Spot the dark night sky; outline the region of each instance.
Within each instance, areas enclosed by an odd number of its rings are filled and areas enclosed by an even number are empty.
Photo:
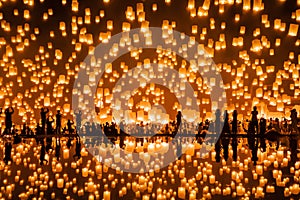
[[[291,23],[300,24],[291,18],[291,14],[298,9],[297,2],[292,0],[284,2],[274,1],[264,1],[264,10],[255,13],[251,10],[246,12],[242,11],[242,4],[229,6],[225,5],[225,11],[222,15],[218,13],[218,6],[211,4],[208,17],[199,17],[191,18],[187,10],[187,1],[175,0],[167,6],[163,1],[143,1],[146,14],[146,20],[150,21],[150,26],[159,27],[164,19],[171,21],[176,21],[176,30],[192,36],[191,25],[198,25],[198,33],[195,39],[206,46],[208,42],[208,37],[218,41],[219,33],[224,33],[226,40],[226,50],[215,51],[214,60],[216,64],[226,63],[232,65],[232,60],[236,60],[239,67],[243,62],[238,56],[239,51],[247,50],[252,64],[255,59],[265,59],[265,64],[261,66],[265,70],[266,66],[271,65],[276,65],[276,70],[283,69],[283,62],[288,60],[289,52],[295,52],[295,58],[292,62],[298,64],[299,47],[295,46],[296,39],[299,39],[299,30],[297,37],[293,37],[287,36],[289,25]],[[30,31],[24,36],[28,38],[33,31],[33,28],[38,27],[40,32],[36,41],[30,41],[30,46],[21,53],[15,52],[13,58],[16,62],[15,67],[18,67],[18,75],[25,71],[28,77],[23,79],[24,86],[19,88],[16,84],[13,88],[13,94],[9,99],[13,99],[19,91],[23,93],[25,89],[29,89],[34,87],[34,83],[27,81],[34,72],[29,72],[27,68],[22,67],[21,59],[30,59],[34,60],[34,55],[38,53],[39,46],[45,46],[45,52],[49,52],[50,57],[47,60],[47,65],[51,70],[55,71],[55,76],[51,78],[51,82],[49,86],[45,86],[43,90],[32,94],[32,98],[24,99],[34,111],[34,107],[39,101],[38,96],[42,93],[52,92],[55,85],[55,81],[60,74],[66,74],[65,66],[75,46],[71,44],[72,40],[78,41],[78,35],[71,35],[71,20],[72,16],[84,16],[84,8],[91,8],[91,25],[86,25],[78,26],[79,29],[85,27],[93,36],[95,47],[99,42],[98,37],[100,32],[106,31],[106,20],[114,20],[114,28],[112,35],[121,32],[122,21],[127,21],[125,15],[126,6],[133,6],[134,10],[138,1],[122,1],[112,0],[109,4],[105,4],[101,1],[79,1],[79,10],[77,13],[71,12],[71,1],[67,1],[67,5],[62,5],[60,1],[46,0],[42,3],[36,2],[33,7],[25,5],[21,1],[13,2],[4,2],[1,8],[3,15],[3,19],[10,23],[11,30],[9,33],[0,28],[0,37],[4,37],[9,45],[13,47],[16,45],[10,41],[10,37],[17,34],[16,30],[17,26],[26,23],[30,23]],[[251,43],[253,39],[253,31],[257,28],[261,28],[261,34],[257,38],[265,35],[271,43],[271,48],[275,48],[275,56],[268,56],[268,49],[264,48],[259,55],[250,51]],[[246,26],[246,32],[244,36],[244,47],[234,47],[231,45],[233,37],[241,36],[239,31],[241,25]],[[82,45],[82,50],[77,55],[77,59],[70,63],[70,68],[73,69],[87,56],[87,45]],[[283,32],[273,29],[273,20],[278,18],[286,23],[286,30]],[[63,59],[59,61],[57,67],[53,63],[54,48],[59,48],[63,53]],[[244,85],[252,85],[253,78],[256,78],[255,71],[249,66],[246,71],[249,75],[249,78],[244,80]],[[270,28],[264,28],[261,22],[261,14],[267,14],[270,21]],[[5,67],[0,69],[0,73],[3,74],[3,86],[10,81],[16,81],[16,76],[5,78]],[[63,37],[58,27],[61,21],[66,22],[67,37]],[[208,27],[208,32],[205,41],[199,41],[199,34],[203,27]],[[221,73],[225,83],[231,83],[235,77],[223,71]],[[99,24],[94,23],[94,16],[99,15],[99,11],[105,9],[105,17],[101,19]],[[43,13],[48,11],[47,10],[52,7],[54,15],[49,17],[47,21],[42,20]],[[244,104],[231,95],[231,91],[227,89],[227,97],[230,102]],[[275,73],[269,75],[263,84],[272,84],[275,80]],[[291,82],[290,80],[283,81],[286,94],[293,95],[293,91],[289,91],[288,87]],[[209,31],[209,18],[215,18],[216,29]],[[30,20],[23,19],[22,14],[27,7],[30,11]],[[66,102],[62,98],[58,104],[60,106],[66,103],[70,102],[71,94],[64,94],[70,99]],[[281,38],[281,47],[274,47],[275,38]],[[158,9],[155,13],[150,10],[153,3],[158,3]],[[137,28],[141,25],[136,20],[131,23],[131,28]],[[64,93],[67,88],[71,89],[74,77],[70,77],[70,84],[64,87]],[[235,23],[234,19],[235,14],[240,14],[240,21]],[[226,22],[226,29],[221,31],[220,27],[221,22]],[[13,16],[13,9],[19,9],[19,16]],[[47,42],[53,42],[53,49],[47,49]],[[2,45],[0,49],[1,56],[5,53],[5,45]],[[50,39],[49,32],[53,30],[55,33],[55,37]],[[196,8],[202,5],[203,1],[196,1]],[[34,61],[35,65],[42,62]],[[3,104],[5,100],[1,99],[0,103]],[[42,71],[37,69],[36,72]],[[251,100],[249,104],[251,107]]]

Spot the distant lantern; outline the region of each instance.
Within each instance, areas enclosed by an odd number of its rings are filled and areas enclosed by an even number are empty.
[[[255,52],[257,52],[261,51],[262,47],[261,41],[259,39],[255,39],[252,41],[252,45],[251,50]]]
[[[113,21],[112,20],[108,20],[107,23],[107,29],[109,30],[113,30]]]
[[[30,11],[28,10],[24,10],[23,16],[25,19],[29,19],[30,17]]]
[[[157,11],[157,4],[155,3],[153,4],[152,5],[152,9],[154,12]]]

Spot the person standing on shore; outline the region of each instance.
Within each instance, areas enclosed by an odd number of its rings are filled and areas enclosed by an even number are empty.
[[[56,119],[56,133],[59,134],[61,133],[61,121],[62,113],[61,115],[60,110],[57,110]]]
[[[238,132],[238,121],[237,117],[238,115],[237,110],[234,110],[233,113],[232,128],[232,134],[237,134]]]
[[[10,107],[9,107],[5,109],[5,124],[7,132],[10,133],[12,126],[12,114],[14,113],[14,109],[11,107]],[[10,108],[11,108],[11,112],[10,109]]]
[[[45,107],[41,108],[40,114],[41,116],[41,122],[43,134],[45,133],[45,128],[46,124],[47,114],[49,111],[49,109],[47,108],[43,108]]]
[[[253,110],[251,113],[252,117],[251,118],[251,123],[253,127],[253,129],[257,135],[258,131],[258,119],[257,117],[258,113],[256,105],[255,107],[254,105]]]
[[[297,135],[299,131],[298,130],[297,124],[298,124],[297,112],[296,109],[292,109],[291,112],[290,119],[291,117],[291,134],[294,130],[296,133]]]
[[[182,119],[182,115],[181,111],[178,111],[176,117],[176,128],[180,128],[179,127],[181,124]]]

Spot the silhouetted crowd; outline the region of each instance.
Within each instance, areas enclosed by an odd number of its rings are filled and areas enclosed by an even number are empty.
[[[236,136],[243,134],[247,134],[249,147],[252,151],[252,159],[256,164],[257,158],[258,138],[255,136],[267,136],[269,137],[283,133],[299,134],[297,110],[293,109],[290,116],[291,120],[283,119],[281,122],[278,118],[272,119],[266,119],[262,117],[258,120],[258,111],[254,105],[250,120],[238,121],[238,114],[235,109],[232,114],[232,120],[229,120],[229,115],[227,111],[222,114],[220,110],[216,110],[215,116],[215,120],[211,121],[207,119],[196,126],[183,120],[182,114],[179,110],[175,120],[163,125],[155,124],[150,124],[142,122],[138,124],[125,124],[123,121],[118,124],[114,122],[102,124],[91,122],[87,122],[82,125],[82,111],[75,112],[76,123],[68,119],[65,127],[62,127],[62,113],[58,110],[55,116],[55,120],[49,114],[49,108],[41,108],[40,113],[40,121],[33,130],[26,124],[22,125],[21,133],[19,133],[12,121],[12,116],[15,110],[11,107],[4,109],[5,119],[5,129],[2,135],[14,136],[13,144],[17,144],[22,142],[22,137],[31,136],[36,139],[37,144],[41,145],[40,158],[40,164],[48,163],[45,156],[51,149],[55,151],[55,156],[59,161],[61,148],[59,135],[68,135],[67,148],[70,148],[75,142],[75,153],[73,158],[80,159],[81,145],[80,137],[78,135],[83,134],[86,136],[105,136],[112,139],[111,141],[115,141],[115,137],[132,136],[137,138],[142,138],[146,136],[169,136],[174,138],[176,135],[197,137],[198,142],[202,137],[201,143],[208,133],[222,136],[215,142],[216,158],[216,162],[220,161],[220,152],[223,148],[224,159],[228,160],[228,148],[230,141],[233,149],[233,159],[236,160],[237,156],[237,147],[238,141]],[[5,142],[4,163],[11,161],[12,142]],[[264,142],[260,141],[260,146],[264,149]],[[0,108],[0,115],[4,111]],[[0,134],[2,129],[0,127]],[[55,128],[53,125],[55,122]]]

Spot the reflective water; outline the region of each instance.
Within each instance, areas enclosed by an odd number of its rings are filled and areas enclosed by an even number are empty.
[[[300,167],[299,138],[295,136],[275,137],[270,140],[259,137],[248,138],[244,137],[223,137],[218,139],[208,135],[204,138],[186,137],[182,136],[174,138],[159,136],[148,139],[135,139],[131,137],[120,137],[113,139],[114,146],[103,141],[94,141],[93,137],[87,138],[90,142],[86,147],[76,145],[76,138],[62,137],[58,139],[52,138],[51,149],[44,150],[45,146],[38,144],[35,139],[23,139],[20,144],[12,144],[11,159],[6,165],[2,160],[0,165],[1,189],[1,198],[10,199],[41,197],[43,199],[100,199],[109,194],[104,192],[109,190],[111,199],[213,199],[248,199],[261,198],[270,199],[297,198],[300,191],[299,184]],[[9,139],[2,137],[0,158],[4,159]],[[45,159],[49,162],[40,162],[43,150],[45,151]],[[80,157],[76,156],[80,147]],[[127,172],[130,168],[132,173]],[[110,153],[114,157],[109,157]]]

